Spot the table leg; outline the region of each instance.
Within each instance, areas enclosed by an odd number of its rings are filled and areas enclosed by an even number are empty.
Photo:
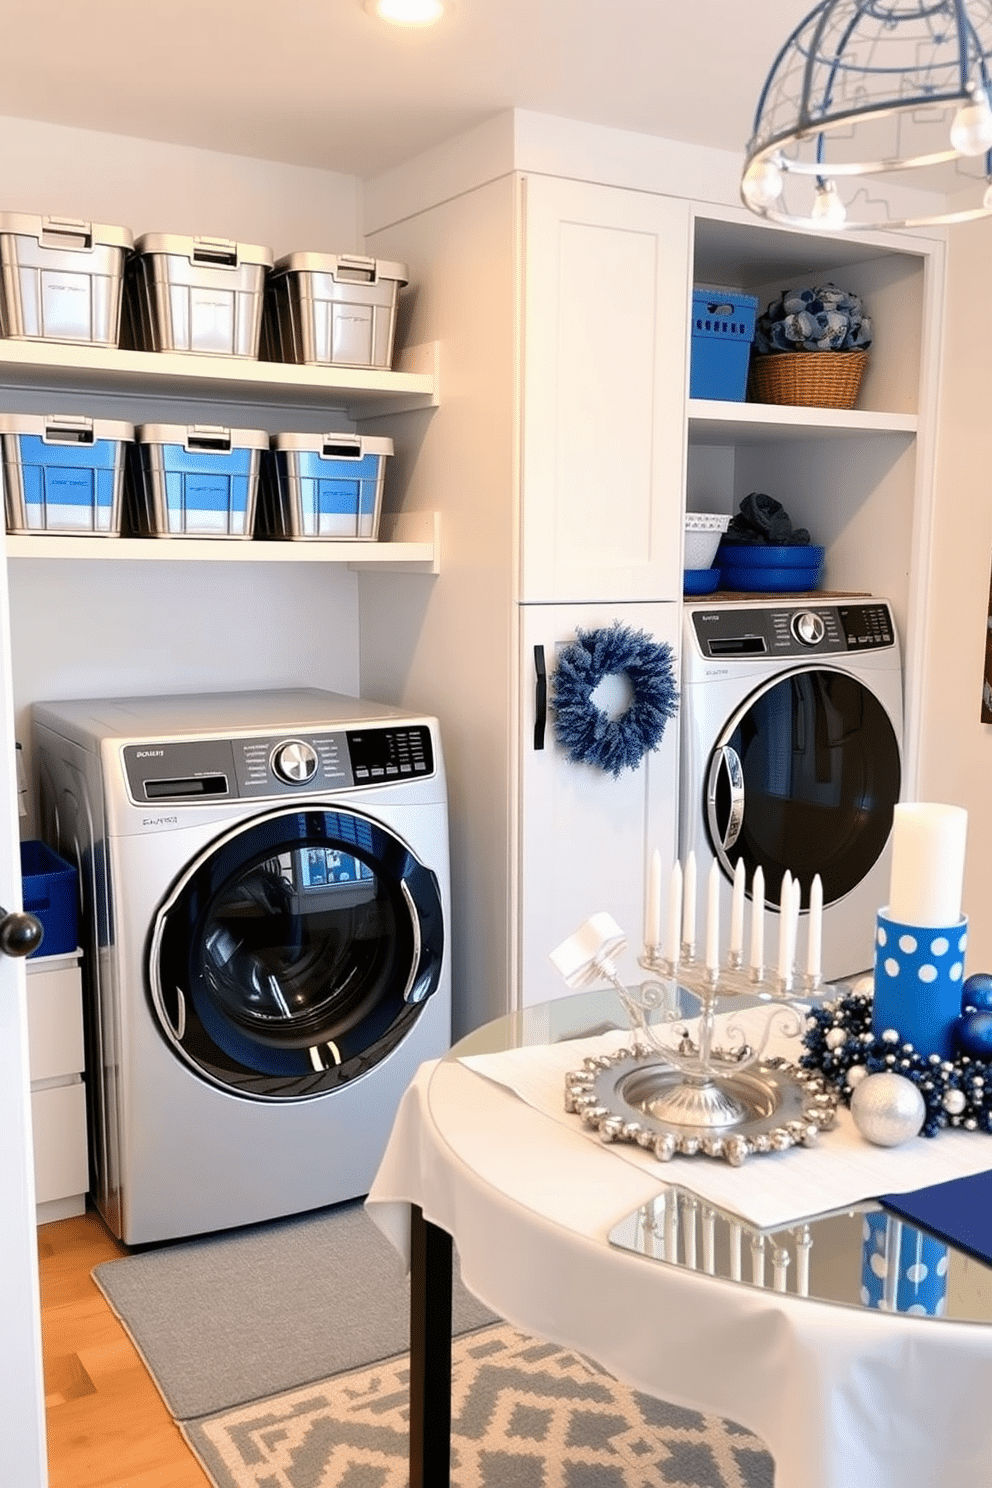
[[[419,1206],[411,1206],[410,1383],[410,1488],[448,1488],[450,1476],[452,1287],[453,1246],[451,1236],[425,1219]]]

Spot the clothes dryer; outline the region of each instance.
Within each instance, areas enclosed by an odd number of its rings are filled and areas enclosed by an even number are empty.
[[[705,883],[714,857],[721,867],[721,923],[729,925],[733,874],[738,861],[744,861],[749,899],[753,873],[759,865],[764,872],[766,910],[777,916],[785,870],[800,881],[803,901],[796,964],[805,967],[809,893],[814,874],[820,873],[824,892],[822,966],[826,980],[854,977],[872,967],[876,912],[888,900],[892,814],[900,795],[903,691],[898,638],[889,604],[880,598],[812,596],[771,602],[767,598],[695,603],[685,605],[681,705],[680,858],[694,850],[701,882]]]
[[[365,1194],[378,1166],[400,1098],[420,1062],[443,1054],[450,1042],[451,1008],[447,946],[449,879],[446,789],[437,720],[317,689],[41,703],[32,709],[45,836],[80,868],[94,1199],[114,1233],[129,1245],[199,1234],[332,1204]]]

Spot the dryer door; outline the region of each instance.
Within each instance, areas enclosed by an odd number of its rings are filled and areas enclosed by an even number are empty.
[[[388,1055],[408,1031],[439,982],[444,945],[443,911],[437,880],[397,836],[354,811],[283,810],[258,818],[214,842],[185,872],[157,913],[150,940],[148,974],[152,1003],[163,1034],[178,1055],[209,1081],[257,1100],[297,1100],[320,1095],[366,1072]]]
[[[731,877],[738,860],[744,860],[748,883],[759,864],[764,872],[767,902],[778,903],[786,867],[802,882],[805,902],[814,874],[821,874],[825,905],[841,899],[860,884],[883,852],[889,836],[900,789],[900,746],[892,723],[881,701],[856,677],[827,668],[803,668],[780,676],[748,698],[726,725],[710,758],[705,801],[707,827],[713,850]]]

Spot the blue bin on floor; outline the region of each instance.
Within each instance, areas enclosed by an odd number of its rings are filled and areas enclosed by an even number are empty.
[[[751,345],[753,339],[758,302],[756,297],[735,290],[702,288],[693,291],[691,331],[690,398],[724,401],[745,401]]]
[[[133,437],[133,426],[124,422],[69,415],[0,414],[0,437],[7,530],[12,533],[43,533],[115,536],[120,534],[126,448]]]
[[[23,906],[25,911],[35,916],[42,925],[44,933],[42,945],[31,955],[54,955],[76,950],[78,945],[78,897],[77,870],[42,841],[28,840],[20,843]]]
[[[262,452],[268,448],[269,438],[267,431],[210,426],[141,425],[136,428],[129,485],[131,526],[136,535],[156,537],[229,538],[252,538]]]

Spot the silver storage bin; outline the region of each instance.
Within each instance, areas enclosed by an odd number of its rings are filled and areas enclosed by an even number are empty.
[[[126,451],[135,431],[130,423],[68,415],[4,414],[0,416],[0,442],[7,530],[11,533],[93,535],[113,537],[120,536]]]
[[[128,476],[128,505],[129,527],[136,535],[164,538],[229,538],[246,539],[252,537],[261,455],[270,442],[267,431],[202,425],[191,426],[152,424],[136,426]]]
[[[408,282],[406,265],[359,256],[300,252],[278,259],[268,280],[262,353],[267,359],[281,362],[366,367],[389,369],[392,363],[399,289]]]
[[[117,346],[120,335],[124,266],[133,240],[127,227],[107,227],[97,222],[80,222],[74,217],[34,217],[25,212],[0,212],[0,334],[21,341],[81,341],[92,346]]]
[[[258,358],[265,280],[274,258],[268,248],[218,238],[147,234],[135,240],[135,254],[127,271],[124,337],[125,344],[137,350],[160,352],[184,352]]]
[[[259,513],[259,536],[299,540],[375,540],[378,534],[386,461],[393,453],[393,439],[334,433],[323,435],[285,433],[272,436],[271,452],[264,464]]]

